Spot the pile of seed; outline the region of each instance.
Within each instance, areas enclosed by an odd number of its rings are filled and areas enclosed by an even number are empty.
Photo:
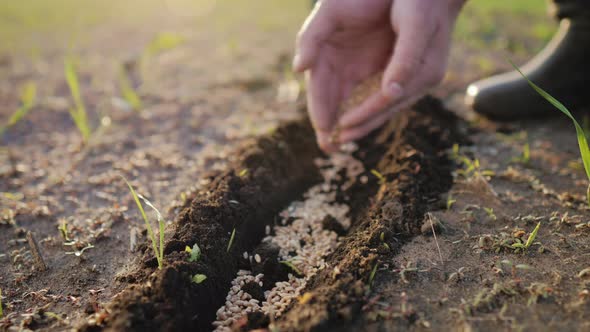
[[[237,277],[232,282],[230,290],[227,295],[225,305],[217,311],[217,321],[212,323],[216,327],[216,331],[223,331],[236,322],[241,316],[254,311],[260,311],[260,304],[259,300],[253,299],[251,295],[241,289],[246,283],[254,282],[262,286],[262,273],[256,276],[252,276],[250,271],[241,270],[237,273]]]
[[[217,320],[213,323],[216,332],[230,331],[230,327],[242,317],[250,312],[262,312],[274,319],[280,316],[294,299],[298,298],[309,279],[319,271],[328,267],[325,259],[339,244],[338,234],[332,230],[324,229],[322,222],[327,216],[337,221],[345,231],[350,227],[351,221],[347,215],[350,209],[348,205],[336,201],[337,190],[345,190],[353,184],[364,170],[362,163],[350,154],[357,149],[354,144],[345,146],[341,153],[334,154],[328,159],[318,159],[315,164],[320,168],[323,178],[323,182],[311,188],[305,193],[303,201],[295,201],[280,214],[281,222],[273,227],[267,227],[267,236],[262,240],[279,246],[279,260],[292,268],[304,276],[299,278],[290,273],[287,281],[277,282],[274,287],[264,293],[265,300],[262,304],[241,288],[252,280],[262,286],[263,275],[252,276],[251,272],[241,270],[233,282],[225,303],[217,312]],[[244,252],[244,257],[260,261],[260,255],[251,256]]]

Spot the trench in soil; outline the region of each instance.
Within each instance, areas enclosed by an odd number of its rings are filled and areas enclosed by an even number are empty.
[[[279,224],[278,214],[293,201],[300,199],[305,191],[322,180],[319,169],[314,161],[322,156],[316,147],[312,128],[306,119],[285,124],[272,134],[247,144],[237,151],[228,172],[209,174],[201,183],[201,189],[193,195],[170,228],[166,229],[165,266],[159,271],[148,247],[144,245],[143,258],[132,273],[120,277],[120,281],[129,283],[128,287],[114,298],[102,312],[96,313],[82,326],[81,330],[123,330],[144,331],[185,330],[210,331],[218,309],[224,304],[233,279],[241,269],[265,273],[264,289],[269,289],[275,282],[287,279],[288,267],[275,260],[262,259],[271,263],[255,266],[242,256],[244,252],[265,254],[260,244],[270,226]],[[283,314],[271,323],[282,331],[320,330],[337,329],[358,316],[370,290],[371,272],[396,254],[405,242],[420,232],[424,214],[451,187],[453,166],[447,157],[446,150],[463,137],[458,130],[458,119],[433,98],[425,98],[409,111],[400,113],[385,127],[359,143],[360,148],[352,155],[363,163],[364,171],[351,186],[336,193],[336,200],[350,205],[351,228],[339,238],[339,244],[326,258],[326,267],[318,271],[307,283],[301,294],[306,293],[304,301],[292,301]],[[232,328],[240,330],[267,327],[271,320],[265,316],[248,315]],[[203,252],[199,261],[190,263],[184,247],[197,243]],[[208,278],[201,284],[191,283],[191,275],[204,274]],[[231,249],[227,250],[229,239],[235,228],[235,236]],[[379,179],[371,170],[376,170],[383,178]]]

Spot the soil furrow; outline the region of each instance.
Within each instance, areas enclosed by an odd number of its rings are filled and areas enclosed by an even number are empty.
[[[157,271],[155,260],[145,246],[143,260],[137,271],[124,278],[132,284],[114,299],[104,312],[95,314],[83,330],[191,330],[206,331],[211,330],[216,311],[224,302],[233,278],[243,265],[242,253],[252,251],[264,237],[266,228],[283,208],[320,180],[319,169],[313,162],[321,154],[315,147],[313,132],[309,123],[302,121],[284,125],[272,135],[263,138],[239,151],[228,172],[211,175],[191,203],[183,210],[167,233],[165,267]],[[351,208],[352,227],[334,252],[326,259],[327,267],[321,270],[307,283],[305,301],[295,301],[275,324],[282,330],[312,330],[337,328],[354,317],[359,311],[369,291],[369,275],[376,264],[395,254],[404,242],[419,232],[426,207],[452,186],[451,165],[444,151],[461,137],[456,129],[457,118],[443,108],[440,102],[427,97],[416,105],[413,110],[401,113],[388,126],[361,143],[355,157],[363,162],[366,171],[358,176],[370,181],[357,181],[346,190],[337,193],[337,200],[346,201]],[[184,248],[196,244],[202,249],[202,258],[197,262],[190,262]],[[208,278],[200,284],[191,283],[191,275],[205,274]],[[227,251],[230,235],[235,228],[236,236],[231,248]]]

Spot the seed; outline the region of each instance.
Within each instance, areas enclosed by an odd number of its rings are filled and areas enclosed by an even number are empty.
[[[254,258],[257,263],[261,263],[261,258],[259,254],[256,254],[254,257]]]

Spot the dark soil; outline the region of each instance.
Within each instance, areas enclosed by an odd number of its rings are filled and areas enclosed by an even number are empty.
[[[156,270],[155,261],[147,247],[143,262],[138,271],[127,276],[133,283],[110,303],[98,324],[84,326],[85,330],[105,329],[110,330],[210,330],[217,309],[223,304],[231,282],[238,270],[244,251],[258,253],[262,258],[260,263],[252,263],[251,270],[265,274],[273,283],[264,284],[267,289],[276,281],[285,280],[288,272],[276,259],[276,251],[266,245],[256,247],[263,237],[266,225],[271,225],[279,211],[319,180],[318,171],[312,160],[321,155],[315,147],[311,127],[306,122],[295,122],[281,126],[276,133],[242,149],[238,154],[240,158],[228,172],[207,176],[207,182],[190,205],[183,210],[167,233],[165,267],[161,270]],[[352,228],[340,247],[327,260],[331,267],[338,267],[342,273],[334,278],[332,268],[324,270],[311,281],[307,290],[314,296],[306,305],[295,305],[278,323],[282,330],[306,330],[335,328],[353,319],[360,310],[368,290],[368,277],[375,264],[380,264],[380,258],[395,254],[403,242],[420,232],[421,221],[428,205],[439,200],[438,196],[450,188],[452,165],[444,152],[460,137],[456,131],[457,119],[433,99],[425,99],[411,112],[404,113],[388,127],[365,141],[357,154],[364,157],[366,171],[377,168],[388,180],[379,185],[375,179],[359,188],[355,185],[342,195],[354,206],[356,216]],[[183,249],[196,243],[202,248],[202,259],[196,263],[190,263]],[[200,284],[191,284],[191,276],[198,273],[207,275],[207,280]],[[235,228],[236,234],[231,249],[227,251],[230,235]],[[385,242],[391,250],[383,250]]]

